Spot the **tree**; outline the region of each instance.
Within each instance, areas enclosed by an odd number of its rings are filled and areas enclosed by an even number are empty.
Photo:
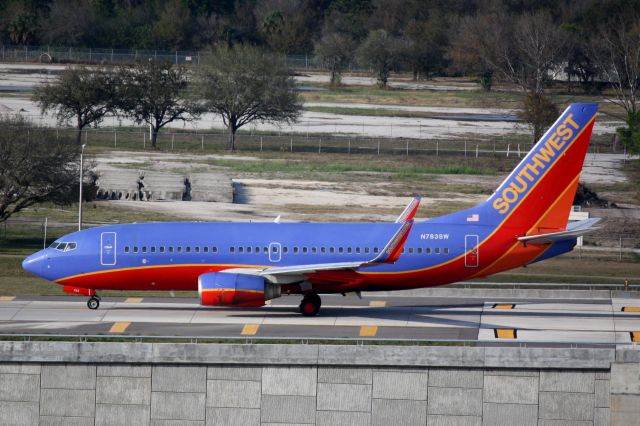
[[[589,53],[601,76],[609,83],[614,95],[610,100],[615,104],[623,108],[626,113],[625,121],[628,127],[616,129],[622,141],[631,152],[640,153],[640,17],[636,15],[627,20],[618,19],[610,21],[601,26],[589,49]]]
[[[5,221],[14,214],[36,203],[49,202],[64,204],[77,200],[79,165],[77,160],[79,155],[79,145],[71,138],[66,137],[62,134],[58,136],[55,130],[36,127],[21,116],[12,117],[2,116],[0,120],[0,222]]]
[[[294,90],[294,82],[282,58],[265,52],[258,48],[246,45],[237,45],[233,48],[219,47],[202,58],[196,74],[198,94],[205,99],[205,109],[221,116],[229,134],[227,148],[234,151],[236,147],[235,135],[238,129],[252,121],[269,122],[294,122],[300,114],[301,104],[298,94]]]
[[[99,124],[108,113],[112,112],[115,106],[115,91],[118,83],[112,70],[100,67],[92,69],[84,66],[67,67],[58,80],[52,83],[46,83],[34,89],[33,99],[40,107],[43,114],[53,109],[59,122],[67,122],[74,119],[77,132],[77,143],[81,141],[81,132],[86,126]]]
[[[470,52],[467,58],[479,60],[478,69],[488,69],[500,76],[505,80],[518,86],[526,95],[523,104],[523,116],[531,126],[534,140],[539,140],[548,124],[544,118],[556,111],[545,95],[545,90],[548,84],[561,69],[560,64],[565,58],[565,36],[547,12],[540,12],[533,14],[526,13],[517,17],[509,15],[494,13],[481,14],[467,20],[462,26],[458,38],[459,45],[462,36],[470,40],[468,47]]]
[[[403,46],[400,39],[389,35],[385,30],[376,30],[370,32],[368,36],[359,47],[357,53],[359,62],[366,66],[371,67],[379,85],[382,88],[386,88],[390,73],[398,64],[402,56]]]
[[[137,123],[147,123],[151,129],[151,144],[154,150],[157,146],[157,137],[161,128],[175,120],[192,121],[199,115],[200,108],[190,100],[187,92],[189,81],[187,68],[167,62],[158,62],[149,60],[130,65],[121,68],[122,82],[118,91],[117,108],[126,116],[130,117]]]
[[[323,36],[315,45],[314,53],[316,60],[329,70],[331,74],[330,83],[332,87],[340,85],[342,73],[352,60],[354,51],[354,42],[349,37],[336,33],[328,33]]]

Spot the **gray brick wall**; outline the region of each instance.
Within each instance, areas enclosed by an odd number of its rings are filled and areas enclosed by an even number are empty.
[[[353,425],[597,425],[622,425],[637,424],[640,417],[640,363],[614,363],[611,370],[559,370],[480,368],[395,368],[303,366],[179,365],[152,365],[23,364],[0,363],[0,425],[195,425],[274,425],[278,424]]]

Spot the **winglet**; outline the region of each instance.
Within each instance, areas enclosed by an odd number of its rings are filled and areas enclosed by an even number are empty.
[[[404,222],[402,225],[389,241],[376,258],[368,262],[369,264],[388,263],[394,263],[399,259],[410,231],[414,222],[412,218]]]
[[[420,204],[421,196],[415,196],[400,215],[395,221],[395,223],[401,223],[405,222],[414,218],[416,214]]]

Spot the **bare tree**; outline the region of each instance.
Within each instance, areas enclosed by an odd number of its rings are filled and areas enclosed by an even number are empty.
[[[14,214],[36,203],[49,202],[65,204],[77,200],[77,185],[79,173],[79,165],[77,161],[79,150],[78,144],[71,138],[56,134],[55,130],[36,127],[25,119],[19,116],[15,117],[0,116],[0,222],[5,221]]]
[[[534,139],[539,139],[549,123],[547,119],[555,109],[551,109],[552,103],[545,97],[545,89],[548,84],[561,69],[560,64],[564,59],[565,47],[565,37],[558,25],[554,23],[550,15],[544,11],[533,14],[524,14],[518,17],[493,13],[477,16],[465,22],[458,37],[458,44],[465,35],[470,41],[468,48],[471,52],[465,57],[479,61],[478,69],[492,70],[505,80],[518,86],[526,95],[523,107],[525,111],[521,116],[531,125]]]
[[[298,94],[294,90],[294,82],[282,58],[265,52],[255,47],[244,45],[237,45],[233,48],[219,47],[201,59],[201,64],[197,70],[197,95],[204,98],[206,109],[221,116],[229,134],[227,149],[235,151],[236,145],[235,136],[238,129],[247,124],[255,121],[264,122],[294,122],[300,114],[301,104]]]
[[[624,109],[627,115],[626,119],[627,127],[618,129],[618,133],[624,143],[630,151],[640,153],[640,17],[636,16],[627,21],[619,20],[603,24],[598,31],[598,36],[593,39],[589,49],[589,54],[602,77],[609,82],[614,95],[610,100]]]
[[[153,148],[157,148],[157,137],[161,128],[174,121],[192,121],[199,115],[200,109],[194,102],[190,101],[187,92],[189,81],[187,69],[183,66],[175,65],[169,62],[158,62],[150,60],[121,68],[122,83],[119,88],[117,105],[118,109],[137,123],[147,123],[151,129],[151,144]]]
[[[59,123],[74,121],[77,132],[76,140],[79,144],[81,138],[81,132],[86,126],[99,124],[109,112],[114,110],[115,92],[117,84],[115,76],[112,70],[100,67],[96,68],[90,68],[83,66],[67,67],[57,81],[39,86],[34,89],[33,98],[39,105],[43,113],[54,111]]]
[[[325,67],[329,70],[331,75],[330,82],[330,86],[339,86],[341,82],[341,75],[344,70],[349,64],[353,58],[355,46],[353,40],[347,36],[337,33],[327,33],[315,45],[314,54],[316,59]]]

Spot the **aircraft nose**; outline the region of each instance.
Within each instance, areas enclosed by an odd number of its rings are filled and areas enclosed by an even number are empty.
[[[41,251],[27,257],[22,263],[23,269],[35,275],[40,276],[42,275],[42,271],[46,255]]]

